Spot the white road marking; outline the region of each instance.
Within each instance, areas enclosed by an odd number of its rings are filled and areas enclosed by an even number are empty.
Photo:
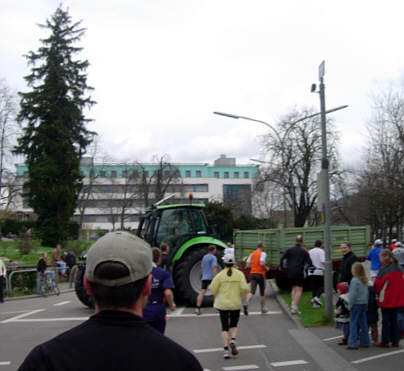
[[[45,309],[37,309],[39,310],[35,310],[27,312],[22,314],[3,321],[0,323],[6,323],[19,321],[20,319],[31,315],[40,312],[45,311]]]
[[[31,318],[33,319],[25,318],[20,319],[6,320],[9,322],[26,322],[24,323],[33,322],[55,322],[74,321],[85,321],[89,319],[89,317],[64,317],[66,318],[60,317],[62,318]]]
[[[293,361],[287,361],[279,362],[275,362],[269,363],[272,365],[270,366],[278,367],[289,366],[305,364],[309,363],[303,360],[295,360]]]
[[[203,353],[214,352],[223,351],[223,348],[208,348],[204,349],[198,349],[192,351],[195,353]],[[237,349],[242,350],[257,349],[266,348],[266,345],[250,345],[248,346],[237,346]]]
[[[343,335],[339,335],[341,336],[330,337],[332,338],[321,339],[324,341],[329,341],[338,339],[343,337]]]
[[[182,315],[182,314],[185,309],[185,307],[182,307],[178,308],[173,312],[167,315],[173,317],[177,316]]]
[[[352,361],[353,364],[357,364],[369,361],[376,359],[390,356],[402,353],[404,352],[404,349],[400,350],[399,350],[381,354],[373,356],[368,357],[354,361]]]
[[[1,361],[0,364],[0,366],[6,366],[11,364],[11,362],[9,361]]]
[[[4,312],[0,312],[0,315],[7,314],[23,313],[25,313],[28,311],[26,310],[22,310],[18,311],[14,311]]]
[[[54,306],[59,306],[64,305],[70,303],[70,301],[65,301],[58,303],[54,304]]]
[[[207,313],[199,315],[194,314],[196,313],[184,314],[178,314],[178,315],[174,313],[170,314],[167,315],[168,318],[176,318],[201,317],[216,317],[220,315],[217,313]],[[260,312],[250,312],[249,315],[261,315],[263,316],[267,315],[280,314],[283,312],[279,311],[270,311],[265,314],[263,314]]]
[[[224,367],[222,369],[226,371],[230,371],[245,370],[256,369],[260,368],[256,365],[242,365],[238,366],[234,366]]]

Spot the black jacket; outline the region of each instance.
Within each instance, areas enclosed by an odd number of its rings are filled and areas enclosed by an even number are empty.
[[[101,371],[106,370],[135,371],[202,371],[202,367],[194,355],[170,339],[156,331],[139,317],[130,313],[106,310],[94,315],[90,319],[50,340],[35,347],[29,354],[20,367],[18,371],[32,371],[36,370],[45,371]]]
[[[286,250],[281,259],[280,266],[287,269],[287,273],[289,278],[304,278],[304,269],[307,267],[312,266],[312,262],[310,257],[307,251],[300,245],[295,246],[290,248]]]
[[[47,268],[47,264],[43,258],[42,258],[38,261],[37,266],[37,271],[43,273],[44,273]]]
[[[346,282],[350,283],[352,276],[351,270],[352,266],[354,263],[359,261],[358,257],[351,251],[352,252],[350,252],[343,256],[339,269],[339,275],[338,282]]]

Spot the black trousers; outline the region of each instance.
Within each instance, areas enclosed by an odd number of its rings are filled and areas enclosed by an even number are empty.
[[[397,316],[397,308],[385,308],[381,307],[382,313],[382,343],[387,344],[391,343],[394,344],[398,344],[400,337],[400,333]]]
[[[0,276],[0,302],[3,302],[4,301],[3,292],[3,287],[5,280],[3,276]]]
[[[309,278],[310,282],[310,286],[312,290],[312,297],[320,297],[324,291],[324,276],[320,275],[310,275]]]

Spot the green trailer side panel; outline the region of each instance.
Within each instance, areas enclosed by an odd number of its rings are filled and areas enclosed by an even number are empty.
[[[256,247],[257,241],[263,241],[267,255],[267,263],[271,265],[278,265],[282,255],[287,248],[294,246],[297,235],[302,235],[304,240],[304,246],[309,249],[313,247],[316,240],[320,240],[324,241],[324,227],[308,227],[306,228],[270,229],[262,230],[235,230],[233,236],[233,241],[235,245],[236,260],[241,260],[246,258]],[[359,257],[366,256],[369,250],[370,238],[370,226],[364,226],[352,227],[344,226],[333,226],[331,229],[331,251],[332,259],[338,259],[343,257],[340,248],[341,242],[350,241],[354,253]]]
[[[186,250],[191,246],[204,244],[205,245],[215,245],[223,248],[224,250],[227,246],[223,242],[219,240],[212,237],[206,236],[202,236],[200,237],[196,237],[189,240],[182,245],[176,252],[173,259],[174,262],[180,259]]]

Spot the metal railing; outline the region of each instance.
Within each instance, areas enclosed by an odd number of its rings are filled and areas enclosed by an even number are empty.
[[[12,278],[17,274],[21,274],[34,272],[38,272],[36,268],[31,268],[29,269],[25,269],[17,270],[19,269],[14,270],[9,274],[8,279],[6,276],[6,291],[8,296],[11,296],[13,288],[12,287]],[[67,270],[67,267],[62,267],[58,265],[51,265],[53,266],[48,266],[48,268],[54,271],[59,271],[63,269]],[[70,273],[71,274],[73,269],[72,268]],[[70,282],[70,275],[69,277],[69,284]]]

